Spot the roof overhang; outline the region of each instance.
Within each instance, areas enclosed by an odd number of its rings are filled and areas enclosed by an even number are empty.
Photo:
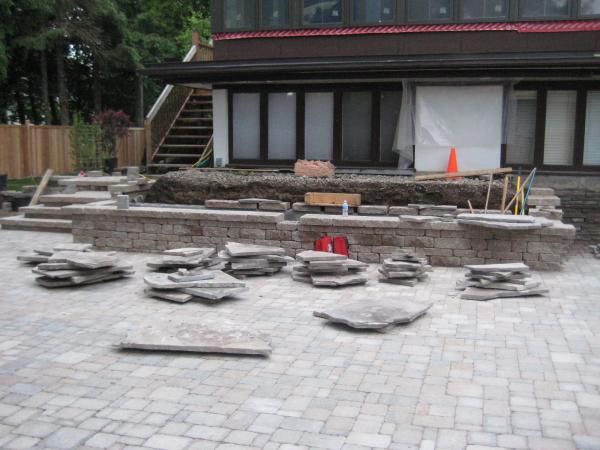
[[[371,56],[328,58],[309,58],[173,63],[150,65],[140,71],[141,73],[170,84],[264,82],[307,82],[315,80],[330,81],[345,79],[375,79],[464,78],[492,77],[497,78],[547,78],[594,79],[600,77],[600,54],[588,52],[576,53],[524,53],[394,56]]]

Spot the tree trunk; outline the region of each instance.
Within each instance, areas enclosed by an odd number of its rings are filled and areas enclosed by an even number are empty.
[[[14,94],[17,105],[17,114],[19,122],[23,125],[26,123],[27,118],[23,96],[22,94],[21,83],[18,83]]]
[[[69,98],[66,75],[64,57],[64,46],[58,45],[56,49],[56,65],[58,89],[60,108],[60,121],[61,125],[69,125],[70,120],[69,115]]]
[[[102,91],[99,66],[96,60],[94,65],[93,72],[92,77],[93,75],[93,98],[94,110],[95,114],[100,114],[102,111]]]
[[[38,108],[37,101],[38,96],[36,90],[36,88],[32,79],[28,77],[28,86],[30,109],[31,115],[31,119],[34,124],[40,124],[41,122],[40,112]]]
[[[40,53],[41,84],[42,108],[41,114],[42,113],[45,123],[49,125],[52,124],[52,112],[50,107],[49,92],[48,69],[48,64],[46,51],[42,50]]]
[[[136,124],[139,128],[144,126],[144,85],[142,76],[138,74],[137,78],[136,99],[135,103],[136,107],[135,112]]]

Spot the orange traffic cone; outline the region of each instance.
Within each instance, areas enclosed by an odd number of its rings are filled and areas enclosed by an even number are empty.
[[[451,147],[450,155],[448,165],[447,173],[454,173],[458,172],[458,165],[456,151],[455,147]]]

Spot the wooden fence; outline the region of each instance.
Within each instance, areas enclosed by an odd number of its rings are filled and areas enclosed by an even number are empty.
[[[0,174],[7,174],[12,179],[41,176],[49,168],[53,168],[56,174],[68,174],[77,169],[72,166],[70,139],[70,127],[61,126],[5,125],[0,125]],[[145,153],[145,134],[143,128],[130,128],[127,136],[120,139],[117,144],[119,167],[142,165]]]

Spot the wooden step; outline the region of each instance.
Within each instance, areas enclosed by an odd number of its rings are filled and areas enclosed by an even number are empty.
[[[211,130],[214,128],[212,127],[204,127],[184,126],[174,126],[170,129],[173,130]]]
[[[212,136],[210,135],[184,135],[172,134],[167,135],[167,139],[171,138],[180,139],[200,139],[209,138]]]
[[[166,148],[191,148],[198,149],[202,147],[204,147],[203,146],[191,144],[163,144],[159,147],[161,148],[165,147]]]
[[[180,117],[176,120],[178,121],[189,122],[198,122],[202,121],[204,122],[214,120],[211,118],[205,118],[187,117]]]
[[[195,159],[199,159],[201,155],[201,153],[195,154],[177,154],[163,153],[159,153],[154,156],[157,158],[170,158]]]
[[[27,217],[21,215],[19,216],[8,217],[0,219],[0,224],[3,230],[43,231],[48,232],[63,232],[70,233],[72,229],[72,220],[48,219],[25,218]]]
[[[161,164],[155,163],[157,164],[149,164],[148,167],[161,168],[191,168],[193,164]]]
[[[181,112],[211,112],[214,110],[210,109],[194,109],[186,108]]]

